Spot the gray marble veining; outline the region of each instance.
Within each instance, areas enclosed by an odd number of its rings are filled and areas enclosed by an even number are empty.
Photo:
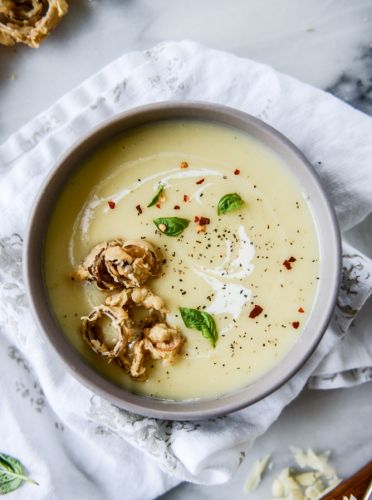
[[[361,50],[361,54],[350,68],[345,69],[335,83],[331,86],[326,89],[339,98],[350,104],[352,106],[372,116],[372,45]]]

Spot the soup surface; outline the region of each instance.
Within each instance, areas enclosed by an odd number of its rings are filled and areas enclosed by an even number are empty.
[[[75,347],[95,369],[118,384],[138,393],[175,400],[218,396],[241,388],[264,374],[280,361],[299,338],[311,311],[317,287],[318,265],[318,246],[316,230],[306,196],[279,157],[259,141],[237,130],[208,122],[171,120],[140,127],[115,138],[96,151],[68,181],[51,216],[45,247],[45,277],[52,307],[64,333]],[[81,337],[81,319],[108,296],[92,283],[71,279],[71,275],[95,244],[117,238],[146,240],[162,252],[162,273],[146,285],[163,298],[169,312],[167,322],[178,327],[187,340],[176,362],[168,366],[161,361],[150,362],[148,379],[143,382],[133,380],[115,363],[110,363],[96,355]],[[180,315],[180,306],[209,312],[215,321],[219,335],[215,346],[197,330],[186,327]],[[163,234],[152,221],[160,217],[177,217],[189,220],[189,224],[177,238]],[[227,194],[237,194],[245,202],[230,212],[218,214],[219,200]],[[161,184],[163,192],[157,204],[147,207]],[[194,217],[210,219],[202,231]]]

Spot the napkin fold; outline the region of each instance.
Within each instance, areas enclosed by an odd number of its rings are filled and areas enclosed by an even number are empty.
[[[277,72],[265,65],[185,41],[164,43],[150,50],[126,54],[83,83],[15,133],[0,148],[0,366],[1,388],[0,413],[0,439],[3,451],[21,458],[40,486],[25,485],[16,493],[20,499],[121,498],[138,499],[154,498],[182,480],[211,484],[227,481],[237,468],[256,438],[264,432],[307,384],[315,388],[345,387],[372,379],[371,315],[365,305],[372,292],[372,260],[358,243],[358,230],[363,232],[365,242],[372,227],[372,119],[330,95]],[[134,106],[162,100],[200,100],[225,104],[250,113],[278,129],[302,150],[315,167],[335,207],[343,235],[343,277],[334,317],[331,324],[315,352],[295,376],[274,393],[248,408],[227,416],[193,423],[162,421],[141,417],[117,408],[79,384],[64,369],[57,357],[39,335],[26,301],[21,270],[23,237],[29,212],[38,189],[55,162],[76,140],[105,119]]]

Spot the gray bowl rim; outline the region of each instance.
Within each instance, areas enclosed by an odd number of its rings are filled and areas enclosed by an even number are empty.
[[[195,101],[162,101],[133,108],[111,117],[92,129],[68,149],[58,160],[41,187],[30,214],[25,238],[23,260],[23,273],[26,291],[33,315],[44,339],[55,352],[66,369],[81,383],[89,389],[120,408],[148,417],[173,420],[198,420],[220,416],[245,408],[263,399],[278,389],[295,375],[310,357],[318,345],[331,319],[335,305],[341,277],[341,240],[337,219],[331,203],[314,168],[299,149],[281,133],[259,119],[237,109],[209,102]],[[60,193],[67,178],[78,168],[76,157],[84,158],[111,138],[133,127],[147,123],[172,119],[194,119],[232,126],[258,138],[272,149],[280,148],[290,156],[306,174],[316,193],[316,202],[320,204],[321,216],[317,222],[317,231],[323,223],[327,240],[327,263],[331,267],[326,284],[319,283],[318,290],[322,290],[322,286],[327,288],[321,311],[318,315],[317,327],[308,333],[305,341],[304,331],[294,347],[303,345],[298,358],[290,360],[290,367],[286,364],[294,348],[271,370],[241,390],[218,397],[179,401],[162,400],[132,393],[105,378],[92,368],[73,347],[57,324],[49,305],[42,272],[42,257],[44,240],[37,237],[44,236],[49,216],[45,215],[45,207],[52,207],[55,201],[47,199],[52,187]],[[40,230],[40,222],[44,217],[44,222]],[[307,326],[316,312],[313,311]],[[244,125],[252,130],[244,131]]]

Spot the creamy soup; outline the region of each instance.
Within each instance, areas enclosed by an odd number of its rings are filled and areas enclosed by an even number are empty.
[[[45,246],[45,277],[52,307],[63,331],[73,345],[95,369],[108,378],[136,393],[177,400],[218,396],[241,388],[264,374],[280,361],[299,338],[312,308],[317,287],[318,265],[318,245],[316,229],[305,194],[278,156],[259,141],[237,130],[207,122],[186,120],[158,122],[138,128],[117,137],[96,151],[69,180],[58,200],[51,218]],[[150,361],[148,380],[140,382],[132,379],[115,363],[109,363],[95,354],[81,337],[81,319],[108,296],[92,283],[71,279],[71,275],[95,244],[116,238],[146,240],[162,253],[162,273],[147,284],[153,292],[163,298],[169,313],[166,321],[180,330],[187,340],[177,360],[172,365]],[[186,327],[180,315],[180,306],[210,313],[219,332],[215,345],[198,330]],[[152,221],[161,217],[178,217],[191,221],[179,236],[164,235]],[[218,202],[227,194],[238,195],[242,201],[233,210],[218,214]],[[161,184],[163,191],[157,203],[148,207]],[[200,229],[200,217],[207,219],[209,223]]]

